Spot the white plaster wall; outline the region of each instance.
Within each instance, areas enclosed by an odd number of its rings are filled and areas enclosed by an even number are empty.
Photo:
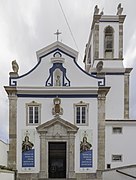
[[[14,180],[14,172],[5,171],[4,173],[4,171],[0,171],[0,179],[3,180]]]
[[[0,141],[0,155],[1,153],[0,158],[0,165],[5,166],[7,166],[7,157],[8,153],[7,155],[9,149],[9,145],[1,140]]]
[[[103,173],[103,177],[102,180],[115,180],[113,179],[120,180],[132,180],[132,178],[124,175],[117,172],[115,171],[117,170],[112,170],[114,171],[106,171]],[[121,171],[122,171],[122,170],[121,169]],[[131,175],[131,172],[130,173]]]
[[[118,119],[116,118],[123,119],[124,117],[124,75],[106,75],[106,86],[107,86],[111,87],[109,92],[108,93],[106,97],[106,119]]]
[[[119,56],[119,50],[118,52],[119,48],[119,22],[100,22],[99,25],[99,58],[104,58],[104,31],[105,27],[109,26],[109,25],[113,27],[114,31],[114,58],[118,58]]]
[[[52,66],[51,59],[52,58],[54,53],[53,53],[49,55],[43,58],[42,58],[41,62],[37,67],[37,68],[32,71],[32,72],[27,75],[17,79],[17,86],[30,86],[35,87],[33,86],[40,87],[45,87],[45,83],[47,80],[49,76],[49,70]],[[70,80],[71,86],[76,87],[87,87],[88,85],[91,86],[98,86],[98,79],[92,77],[84,72],[75,64],[73,59],[70,57],[62,53],[62,57],[66,60],[65,61],[63,64],[64,68],[66,68],[66,75],[69,80]],[[14,79],[13,80],[14,82]]]
[[[121,166],[125,166],[129,165],[136,164],[135,156],[136,148],[136,143],[134,139],[135,136],[136,138],[136,123],[131,125],[131,121],[129,124],[115,124],[106,125],[106,135],[105,144],[106,148],[105,153],[106,158],[105,159],[105,166],[107,166],[107,164],[111,164],[111,168],[119,167]],[[118,154],[122,155],[123,159],[122,162],[112,162],[112,154]],[[113,134],[112,131],[112,127],[122,127],[123,129],[123,133],[121,134]]]
[[[34,101],[41,104],[41,124],[50,120],[54,118],[52,114],[52,109],[54,106],[53,102],[53,98],[18,98],[17,105],[17,157],[17,161],[18,171],[21,172],[25,171],[38,173],[40,169],[40,150],[39,152],[40,146],[39,135],[36,131],[36,126],[26,126],[26,103],[30,103],[30,102]],[[75,168],[77,172],[95,172],[97,168],[97,108],[97,98],[61,98],[61,106],[64,112],[61,118],[74,124],[74,104],[78,103],[82,101],[89,104],[89,122],[88,126],[82,127],[78,127],[82,129],[88,128],[86,129],[93,129],[93,168],[89,169],[84,169],[84,170],[79,168],[79,161],[80,155],[79,157],[80,149],[79,147],[80,143],[79,138],[79,134],[76,135],[76,142],[75,147],[76,149]],[[62,58],[66,59],[63,64],[66,69],[66,76],[70,81],[71,85],[69,88],[71,89],[75,87],[83,87],[87,89],[92,88],[96,92],[98,85],[98,79],[94,78],[89,75],[85,73],[77,66],[72,58],[62,52]],[[44,86],[49,76],[49,69],[54,65],[51,63],[51,59],[54,53],[53,53],[43,58],[42,58],[41,62],[34,71],[21,78],[17,79],[17,85],[21,90],[21,87],[32,87],[30,88],[36,87],[48,89],[49,88]],[[19,140],[22,139],[22,129],[35,129],[35,139],[36,161],[36,167],[34,168],[22,169],[21,164],[22,166],[22,150],[21,152],[22,146],[22,141]],[[71,95],[72,91],[66,93]],[[58,89],[62,89],[59,86]],[[38,89],[40,95],[40,88],[39,90]],[[51,88],[54,89],[54,87]],[[22,92],[23,95],[23,89]]]
[[[26,123],[26,105],[24,104],[34,101],[41,104],[41,124],[50,120],[54,118],[52,114],[52,109],[54,106],[53,102],[53,98],[18,98],[17,121],[17,149],[17,163],[18,171],[21,172],[35,172],[35,173],[39,172],[40,168],[40,153],[39,149],[40,149],[39,135],[36,131],[35,126],[27,126]],[[89,112],[88,126],[79,126],[80,129],[93,129],[93,168],[84,169],[80,169],[79,166],[80,160],[79,162],[80,154],[80,148],[79,133],[77,133],[76,138],[75,148],[76,150],[75,155],[76,153],[75,162],[75,168],[76,172],[80,173],[81,172],[86,172],[90,173],[91,172],[95,172],[97,168],[97,163],[96,158],[97,160],[97,98],[69,98],[61,98],[61,106],[63,109],[64,114],[60,117],[63,119],[74,124],[74,104],[79,102],[82,101],[89,104],[89,108],[88,112]],[[22,129],[35,129],[35,143],[36,159],[36,163],[35,161],[36,166],[35,168],[27,169],[22,169],[21,165],[22,163],[22,150],[21,152],[22,145],[22,141],[20,141],[22,138]]]
[[[97,123],[98,123],[97,118],[98,118],[97,115],[97,100],[95,99],[93,100],[92,100],[89,106],[89,122],[88,126],[78,126],[79,128],[78,132],[76,136],[76,140],[75,155],[75,172],[78,173],[95,173],[97,168],[97,152],[98,146],[97,147],[98,142],[97,139],[98,133],[97,128],[98,130]],[[90,132],[92,129],[93,135],[92,133],[93,138],[92,142],[93,156],[93,167],[91,168],[80,168],[80,140],[81,142],[80,135],[80,130],[87,130],[85,129],[90,129]]]
[[[103,172],[103,180],[115,180],[113,179],[120,180],[130,180],[134,179],[134,178],[121,174],[117,172],[116,173],[116,168],[115,170],[111,170]],[[136,167],[135,166],[133,167],[130,166],[128,167],[119,168],[118,170],[122,172],[126,173],[135,177],[136,177]]]
[[[17,106],[18,106],[17,111],[17,163],[18,173],[22,173],[23,172],[28,173],[32,172],[34,173],[38,173],[40,169],[40,162],[39,158],[40,154],[39,148],[40,150],[39,134],[37,132],[35,128],[37,126],[27,126],[26,123],[26,103],[32,102],[32,98],[29,102],[29,99],[22,100],[21,98],[19,99],[18,97]],[[22,139],[23,141],[22,136],[23,135],[22,132],[24,130],[28,130],[31,129],[35,131],[34,137],[35,139],[34,143],[35,153],[35,167],[29,168],[22,168]]]

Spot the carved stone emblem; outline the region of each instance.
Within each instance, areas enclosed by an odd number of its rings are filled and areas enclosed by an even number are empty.
[[[58,97],[53,100],[54,104],[54,107],[52,109],[52,114],[56,116],[63,115],[63,107],[62,109],[60,105],[61,103],[61,99],[59,99]]]

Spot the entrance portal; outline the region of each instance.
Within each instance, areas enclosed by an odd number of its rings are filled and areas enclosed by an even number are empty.
[[[66,178],[66,142],[49,142],[48,147],[50,148],[48,149],[49,155],[49,161],[48,165],[49,163],[48,170],[49,174],[49,178]]]

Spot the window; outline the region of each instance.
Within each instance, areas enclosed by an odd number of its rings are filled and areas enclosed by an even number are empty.
[[[88,104],[85,103],[81,101],[79,102],[81,103],[75,104],[75,123],[78,125],[87,125],[88,121]]]
[[[41,105],[37,103],[34,101],[30,102],[32,103],[26,104],[27,114],[27,123],[28,125],[39,124],[40,122],[40,113]]]
[[[112,130],[113,134],[122,134],[122,127],[113,127]]]
[[[104,44],[105,58],[112,58],[113,56],[113,32],[114,32],[112,27],[111,26],[107,26],[109,27],[106,27],[105,31]]]
[[[111,168],[111,164],[107,164],[107,169],[110,169]]]
[[[122,161],[122,155],[112,155],[112,161],[116,161],[116,162],[120,161],[118,162]]]

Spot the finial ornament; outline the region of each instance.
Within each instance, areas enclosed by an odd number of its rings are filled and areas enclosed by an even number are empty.
[[[96,5],[94,9],[94,15],[98,15],[99,11],[98,5]]]
[[[104,10],[103,12],[104,9],[104,7],[100,13],[100,15],[104,15]]]
[[[63,33],[59,32],[58,28],[56,33],[54,33],[57,37],[57,42],[59,39],[59,35]]]
[[[100,73],[102,71],[103,67],[103,61],[99,61],[96,67],[97,73]]]
[[[121,3],[119,3],[117,9],[117,15],[121,15],[122,14],[123,8],[121,7]]]
[[[19,67],[19,66],[16,61],[17,60],[13,60],[12,63],[12,68],[15,73],[18,73]]]

